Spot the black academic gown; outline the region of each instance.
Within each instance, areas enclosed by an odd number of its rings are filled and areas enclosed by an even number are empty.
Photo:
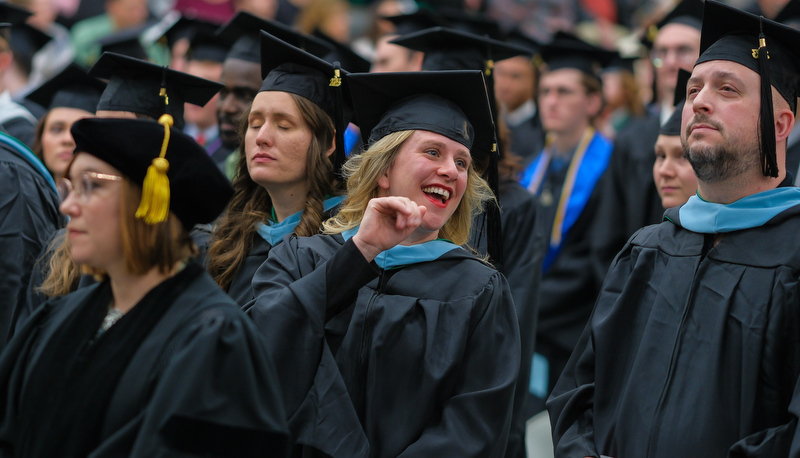
[[[518,125],[512,127],[508,125],[511,141],[511,149],[514,154],[522,158],[522,165],[526,166],[531,163],[542,150],[545,144],[545,133],[537,110],[535,114]]]
[[[27,300],[27,289],[30,276],[36,258],[52,235],[62,223],[62,219],[58,211],[59,201],[58,195],[40,170],[35,167],[19,152],[0,141],[0,350],[13,332],[16,319]]]
[[[284,388],[284,400],[295,440],[334,457],[396,457],[415,456],[502,457],[505,450],[511,422],[512,401],[520,360],[518,323],[505,277],[459,247],[436,259],[384,271],[367,262],[350,239],[346,244],[341,235],[319,235],[306,238],[292,237],[275,247],[252,281],[258,298],[248,312],[267,341]]]
[[[244,262],[234,276],[228,289],[228,293],[234,301],[242,307],[254,299],[254,293],[252,285],[253,277],[258,269],[267,258],[272,247],[272,245],[259,235],[255,235],[253,241],[253,245],[245,258]]]
[[[660,128],[660,119],[658,113],[639,118],[634,118],[616,137],[608,168],[598,184],[598,217],[594,224],[591,236],[592,254],[595,263],[594,267],[599,282],[603,279],[610,264],[632,234],[642,227],[660,222],[663,215],[663,207],[653,180],[654,148]]]
[[[226,160],[228,156],[236,149],[227,147],[223,144],[219,138],[216,141],[209,145],[208,150],[209,154],[211,158],[220,170],[224,173],[226,172],[225,167]]]
[[[269,450],[251,448],[252,456],[285,456],[289,442],[275,369],[268,356],[263,342],[252,324],[205,272],[201,273],[172,304],[164,304],[168,309],[143,341],[123,372],[106,410],[101,439],[90,457],[157,457],[224,456],[215,451],[240,449],[242,444],[271,444]],[[26,374],[36,362],[47,338],[101,285],[97,284],[48,302],[36,312],[10,343],[0,359],[0,456],[13,456],[20,398],[24,395]],[[190,443],[192,448],[203,450],[209,455],[169,447],[168,443]],[[168,432],[163,428],[169,420],[173,427]]]
[[[762,226],[724,234],[715,247],[713,236],[688,231],[682,227],[678,207],[665,212],[670,221],[642,229],[629,241],[611,267],[589,323],[548,403],[558,457],[600,456],[665,458],[786,457],[796,426],[800,403],[795,386],[800,370],[800,251],[793,249],[800,227],[800,206],[784,211]]]
[[[532,414],[529,387],[531,363],[534,351],[539,298],[539,285],[541,277],[541,268],[545,247],[544,234],[536,230],[537,199],[516,181],[507,180],[500,183],[499,190],[503,236],[504,263],[503,272],[509,284],[519,322],[521,347],[521,358],[520,371],[515,392],[512,427],[506,457],[526,457],[525,442],[526,421]],[[469,245],[476,248],[480,253],[485,254],[485,233],[475,230]],[[481,237],[480,242],[474,239]]]

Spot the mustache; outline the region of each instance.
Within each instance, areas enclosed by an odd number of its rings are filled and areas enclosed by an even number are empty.
[[[720,131],[724,130],[721,125],[712,120],[711,120],[709,116],[703,113],[697,113],[693,118],[687,125],[685,131],[685,135],[688,137],[691,133],[693,127],[698,124],[704,124],[709,126]]]

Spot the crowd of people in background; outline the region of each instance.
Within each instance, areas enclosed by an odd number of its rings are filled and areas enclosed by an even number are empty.
[[[800,456],[796,390],[800,350],[794,329],[800,310],[800,268],[791,232],[800,203],[794,184],[800,173],[800,132],[795,125],[800,60],[793,49],[800,34],[800,0],[351,0],[1,0],[0,16],[0,456],[172,455],[329,457],[462,456],[489,457],[728,456]]]

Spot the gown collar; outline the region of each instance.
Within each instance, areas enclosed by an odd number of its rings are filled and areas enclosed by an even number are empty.
[[[699,233],[722,233],[758,227],[762,226],[782,212],[800,204],[800,188],[792,187],[780,187],[744,197],[730,204],[722,204],[709,202],[702,199],[697,195],[691,197],[679,210],[680,225],[688,230]]]
[[[287,235],[292,233],[300,222],[303,210],[289,216],[282,221],[278,223],[269,222],[265,223],[257,223],[256,228],[259,235],[273,247],[277,244]],[[345,196],[335,196],[327,199],[324,202],[323,208],[325,212],[329,211],[344,200]]]
[[[432,261],[453,250],[462,248],[453,243],[442,239],[435,240],[409,246],[401,245],[396,246],[380,253],[374,260],[381,269],[386,270],[414,264]],[[341,232],[345,241],[351,238],[357,233],[360,226]]]

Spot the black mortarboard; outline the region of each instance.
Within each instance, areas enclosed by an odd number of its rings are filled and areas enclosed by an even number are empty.
[[[331,52],[331,46],[319,39],[299,32],[285,25],[274,21],[266,20],[245,12],[240,12],[217,31],[217,38],[226,44],[231,46],[228,57],[256,63],[260,63],[260,41],[259,32],[263,30],[280,39],[294,46],[304,50],[318,57],[322,57]]]
[[[58,74],[28,94],[25,98],[38,104],[48,110],[61,107],[75,108],[94,113],[106,84],[99,79],[89,76],[86,69],[73,62]]]
[[[175,214],[188,232],[196,224],[211,223],[223,210],[234,193],[227,179],[220,171],[206,151],[190,137],[174,127],[170,128],[168,139],[165,143],[165,127],[155,121],[136,119],[86,118],[75,122],[70,130],[77,146],[74,151],[90,154],[110,164],[133,182],[141,186],[151,176],[154,159],[161,157],[168,161],[167,182],[158,184],[168,186],[167,209]],[[146,200],[148,192],[147,186],[143,186],[143,204]],[[159,220],[149,221],[137,211],[137,217],[156,224]]]
[[[493,121],[484,79],[482,73],[476,70],[457,71],[406,72],[378,74],[351,74],[347,76],[350,87],[355,115],[363,137],[370,144],[390,133],[405,130],[425,130],[438,133],[469,148],[473,156],[480,158],[494,153],[495,138]]]
[[[30,73],[34,54],[52,40],[53,37],[37,28],[25,23],[17,24],[12,26],[10,36],[10,45],[14,54],[14,58],[22,67],[26,73]]]
[[[773,20],[788,25],[794,28],[798,28],[800,25],[800,0],[790,0],[776,16]]]
[[[89,75],[110,80],[97,106],[97,110],[124,111],[142,114],[157,120],[162,114],[167,113],[173,116],[176,128],[182,129],[184,124],[183,119],[184,103],[189,103],[203,107],[223,86],[219,83],[194,76],[145,61],[113,53],[104,53],[90,70]]]
[[[457,30],[462,31],[481,36],[487,36],[496,39],[501,38],[500,26],[496,21],[479,12],[467,11],[461,8],[441,7],[436,10],[437,14],[446,20],[446,27]]]
[[[390,133],[407,130],[425,130],[440,134],[469,148],[472,156],[483,163],[488,156],[490,166],[483,171],[490,184],[497,183],[497,171],[496,164],[497,148],[494,125],[486,83],[482,72],[477,70],[395,73],[351,74],[346,76],[350,85],[354,110],[362,135],[370,145]],[[487,209],[487,251],[491,260],[501,266],[503,257],[499,208],[491,203]]]
[[[404,35],[430,28],[440,26],[446,26],[446,21],[437,16],[427,9],[419,9],[412,13],[383,17],[387,20],[391,22],[395,25],[395,30],[394,34],[399,35]]]
[[[552,41],[542,47],[541,55],[549,71],[567,68],[576,69],[599,80],[602,69],[610,64],[613,58],[619,54],[615,51],[610,51],[590,44],[567,32],[557,32]]]
[[[10,41],[10,30],[12,26],[24,24],[28,17],[32,16],[34,14],[26,9],[9,3],[3,0],[0,4],[0,36],[7,41]]]
[[[611,60],[602,70],[611,72],[616,71],[626,71],[631,73],[635,72],[634,66],[635,62],[639,60],[638,56],[627,57],[623,57],[617,53]]]
[[[343,137],[345,129],[353,115],[345,93],[346,85],[342,79],[347,72],[337,66],[292,45],[262,30],[261,35],[261,69],[263,81],[260,91],[278,91],[291,93],[304,97],[318,106],[330,116],[336,131],[336,150],[334,158],[335,171],[338,171],[346,159]]]
[[[204,34],[212,37],[221,24],[195,18],[191,18],[186,16],[181,16],[178,20],[173,23],[164,33],[161,38],[166,41],[167,47],[171,48],[180,40],[185,39],[192,41],[197,34]]]
[[[371,62],[358,54],[348,46],[338,42],[321,31],[317,29],[313,35],[327,43],[333,48],[333,51],[327,54],[322,58],[329,63],[339,62],[340,66],[349,72],[356,73],[365,73],[369,72],[371,66]]]
[[[518,29],[513,29],[506,34],[505,41],[508,43],[527,49],[529,57],[533,57],[539,53],[542,45],[536,40],[525,33]]]
[[[138,59],[145,60],[149,59],[148,55],[140,40],[140,36],[143,31],[143,27],[135,27],[133,28],[125,29],[102,38],[98,41],[101,46],[101,53],[110,52]]]
[[[422,70],[490,70],[494,62],[520,55],[527,55],[529,51],[525,48],[489,38],[461,31],[440,27],[436,27],[398,37],[389,42],[425,53]]]
[[[660,127],[659,135],[676,136],[681,136],[682,113],[686,99],[687,85],[688,81],[692,73],[679,68],[673,103],[675,109],[664,125]]]
[[[230,48],[218,40],[213,35],[202,32],[196,32],[190,41],[189,51],[186,57],[190,60],[209,61],[222,63],[226,58]]]
[[[712,0],[707,0],[701,35],[700,56],[695,65],[715,60],[723,60],[738,63],[758,73],[761,77],[760,144],[762,159],[762,170],[765,176],[778,177],[778,172],[775,148],[774,116],[771,86],[775,88],[787,102],[793,111],[796,112],[800,58],[795,50],[800,42],[800,32],[790,27],[737,9]]]
[[[660,29],[669,24],[682,24],[700,30],[703,18],[703,0],[682,0],[658,22],[647,28],[645,35],[641,38],[641,43],[651,49]]]

